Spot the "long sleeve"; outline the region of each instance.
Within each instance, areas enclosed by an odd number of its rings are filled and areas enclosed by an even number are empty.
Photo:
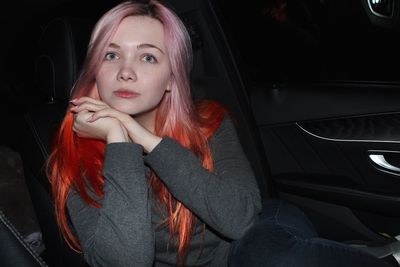
[[[174,197],[183,203],[210,227],[226,237],[232,239],[239,239],[252,224],[256,215],[261,209],[261,202],[258,187],[253,173],[241,147],[233,125],[229,119],[225,118],[220,127],[210,141],[213,153],[214,171],[211,172],[202,167],[200,160],[189,150],[170,138],[165,138],[145,157],[145,161],[157,174],[164,182]]]
[[[104,192],[104,197],[101,201],[101,208],[94,208],[85,203],[75,191],[71,192],[67,202],[68,210],[73,226],[76,231],[81,244],[85,259],[91,266],[152,266],[154,258],[154,231],[151,225],[151,203],[149,199],[149,188],[144,166],[141,146],[128,143],[114,143],[106,146],[103,174],[105,179]]]

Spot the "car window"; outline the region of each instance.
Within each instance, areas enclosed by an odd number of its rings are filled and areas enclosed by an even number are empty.
[[[230,40],[237,46],[241,59],[252,80],[261,81],[339,80],[352,81],[400,81],[399,51],[400,39],[396,37],[399,33],[394,26],[383,23],[378,26],[372,23],[374,19],[368,15],[367,6],[360,1],[333,0],[283,0],[255,1],[250,5],[237,4],[226,0],[220,0],[220,9],[231,33]]]

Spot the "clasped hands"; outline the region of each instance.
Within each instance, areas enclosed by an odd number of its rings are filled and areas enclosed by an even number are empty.
[[[150,153],[161,140],[161,138],[155,135],[137,122],[131,115],[124,113],[112,108],[103,101],[94,99],[89,97],[81,97],[70,101],[74,106],[69,110],[74,113],[74,119],[73,130],[78,136],[86,138],[92,138],[104,140],[108,143],[125,142],[132,142],[142,145],[146,153]]]

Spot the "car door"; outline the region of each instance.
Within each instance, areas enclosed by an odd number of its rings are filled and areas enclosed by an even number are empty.
[[[400,234],[400,95],[399,42],[397,38],[399,27],[399,5],[394,1],[332,1],[288,0],[263,2],[257,1],[251,6],[229,6],[229,12],[224,1],[220,1],[221,14],[226,19],[226,27],[231,30],[230,39],[244,76],[250,104],[271,172],[271,177],[280,197],[291,201],[306,211],[322,236],[341,241],[363,240],[369,242],[385,242],[393,239]]]

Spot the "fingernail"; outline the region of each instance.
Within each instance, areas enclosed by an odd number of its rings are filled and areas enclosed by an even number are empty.
[[[68,102],[72,103],[75,103],[77,99],[73,99]]]

